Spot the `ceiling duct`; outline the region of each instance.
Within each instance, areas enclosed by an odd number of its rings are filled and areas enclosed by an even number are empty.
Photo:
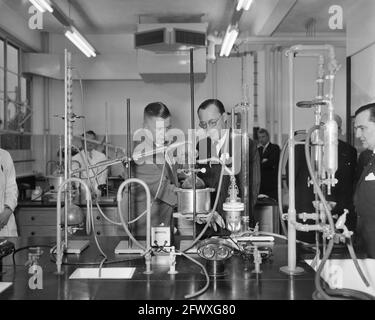
[[[207,54],[206,48],[208,23],[172,23],[160,24],[156,23],[154,24],[139,24],[134,42],[137,50],[137,62],[139,72],[144,81],[149,82],[159,81],[160,82],[182,82],[189,81],[190,66],[189,53],[189,49],[194,48],[194,75],[196,81],[203,81],[206,76],[207,68],[206,64]]]
[[[150,29],[135,33],[135,48],[148,50],[156,52],[168,51],[166,52],[186,50],[190,48],[200,48],[206,46],[206,27],[202,31],[196,30],[188,30],[189,24],[182,24],[185,28],[175,27],[169,24],[162,28],[156,24],[154,29],[150,25]],[[195,26],[200,24],[191,24]]]

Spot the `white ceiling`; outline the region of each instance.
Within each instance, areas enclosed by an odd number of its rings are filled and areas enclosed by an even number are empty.
[[[306,32],[306,28],[305,26],[308,20],[312,18],[316,19],[316,33],[327,33],[332,32],[329,27],[328,23],[330,15],[329,12],[329,8],[333,5],[341,5],[343,8],[346,1],[344,0],[298,0],[297,2],[286,18],[282,21],[277,30],[277,32],[285,33],[298,32]],[[345,18],[344,21],[344,30],[341,31],[345,33]]]
[[[84,33],[105,34],[130,33],[135,32],[137,23],[166,22],[209,22],[209,32],[216,31],[225,31],[226,27],[230,21],[235,7],[235,0],[69,0],[53,0],[74,22],[78,29]],[[304,33],[306,21],[311,18],[315,18],[317,22],[317,32],[329,32],[328,23],[328,7],[333,4],[339,4],[345,0],[297,0],[294,6],[273,22],[273,32],[290,33],[300,32]],[[276,5],[284,2],[294,3],[294,0],[254,0],[251,10],[243,14],[240,23],[240,31],[245,32],[249,35],[256,35],[256,26],[254,22],[268,9],[268,15],[275,8],[279,9]],[[28,19],[28,9],[30,5],[29,0],[0,0],[13,9]],[[44,31],[53,32],[62,32],[63,30],[59,22],[50,14],[45,14],[43,23]],[[270,20],[274,19],[275,11],[267,22],[272,24]]]

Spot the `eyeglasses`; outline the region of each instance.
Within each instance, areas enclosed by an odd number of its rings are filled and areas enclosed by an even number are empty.
[[[199,125],[202,129],[206,129],[207,127],[212,128],[216,126],[218,122],[221,118],[223,116],[221,116],[217,119],[212,119],[207,122],[203,121],[201,121],[200,120]]]

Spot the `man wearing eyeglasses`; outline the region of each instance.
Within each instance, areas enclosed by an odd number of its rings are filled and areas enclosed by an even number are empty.
[[[199,125],[204,132],[206,137],[200,140],[198,144],[198,158],[202,159],[214,157],[220,158],[223,153],[228,153],[231,157],[231,147],[232,143],[229,122],[229,117],[226,113],[223,103],[219,100],[215,99],[208,99],[201,103],[198,109]],[[250,182],[249,191],[250,205],[249,216],[253,218],[253,209],[256,202],[259,191],[260,183],[260,160],[256,144],[249,137],[249,156],[250,162],[249,166]],[[212,164],[210,165],[199,165],[206,168],[206,173],[198,175],[204,180],[207,187],[213,188],[217,190],[221,169],[221,164]],[[230,177],[225,174],[223,181],[218,203],[217,210],[224,217],[223,204],[228,196],[228,189],[230,185]],[[236,174],[236,178],[238,187],[241,191],[240,174]],[[216,193],[212,192],[212,204],[216,196]]]

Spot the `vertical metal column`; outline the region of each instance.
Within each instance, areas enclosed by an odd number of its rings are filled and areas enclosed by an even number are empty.
[[[109,141],[108,134],[108,104],[106,101],[105,106],[105,143],[106,141],[105,152],[107,159],[108,157],[109,150],[108,145]],[[108,186],[109,184],[109,178],[107,173],[106,186],[106,195],[108,198],[109,194]]]
[[[190,47],[190,89],[191,111],[191,122],[192,144],[192,152],[195,153],[196,144],[195,137],[195,118],[194,95],[194,49]],[[195,157],[193,153],[191,168],[192,181],[193,193],[193,237],[195,240],[196,234],[196,222],[195,224],[196,218],[196,174],[194,170],[195,166]]]
[[[127,110],[126,114],[127,122],[127,155],[128,159],[131,159],[132,155],[132,150],[131,143],[132,145],[131,133],[130,104],[130,100],[128,97],[126,101],[127,103]],[[131,184],[129,184],[127,188],[128,204],[128,221],[131,221]],[[128,170],[127,179],[131,179],[131,161],[127,161],[127,168]],[[129,237],[128,244],[128,248],[132,248],[133,243],[131,239]],[[129,231],[132,232],[132,227],[133,226],[129,225]]]
[[[65,102],[64,109],[64,179],[66,180],[71,177],[71,150],[73,131],[71,118],[72,114],[72,80],[71,57],[71,53],[64,49],[65,68],[64,83],[65,84],[64,89]],[[67,225],[68,214],[67,213],[68,206],[71,202],[71,197],[70,193],[71,187],[71,182],[65,188],[65,193],[64,198],[65,202],[64,206],[65,214],[65,225]],[[65,246],[68,247],[68,231],[65,227]]]
[[[303,272],[303,268],[296,267],[296,232],[295,223],[296,219],[295,198],[295,151],[294,128],[294,92],[295,88],[294,77],[294,57],[295,53],[292,51],[288,51],[289,65],[289,103],[290,101],[289,109],[289,123],[290,121],[289,130],[289,198],[288,221],[288,265],[280,268],[280,271],[287,274],[292,275],[298,274]]]

